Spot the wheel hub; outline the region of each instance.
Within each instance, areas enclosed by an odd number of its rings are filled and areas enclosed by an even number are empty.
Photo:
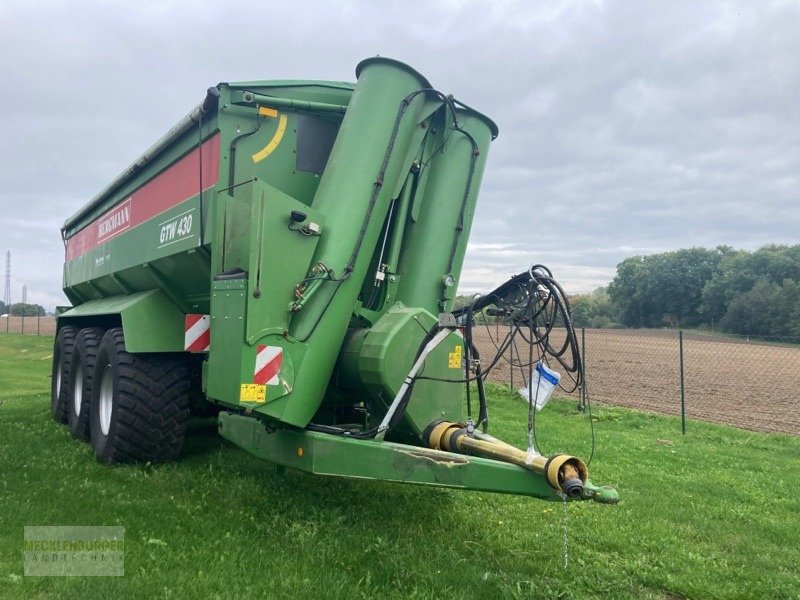
[[[73,395],[73,403],[76,416],[80,415],[82,404],[83,382],[83,366],[79,363],[74,374],[75,380]]]
[[[99,398],[99,414],[101,431],[104,435],[108,435],[110,427],[113,404],[113,380],[111,366],[110,364],[105,367],[102,377]]]

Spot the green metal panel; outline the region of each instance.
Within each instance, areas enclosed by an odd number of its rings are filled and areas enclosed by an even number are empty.
[[[246,316],[248,312],[248,280],[240,280],[216,281],[212,282],[211,323],[211,349],[209,356],[206,383],[206,392],[209,397],[225,405],[250,409],[263,414],[266,402],[272,402],[291,391],[294,383],[294,363],[301,360],[306,347],[286,339],[283,335],[267,335],[260,337],[253,344],[245,341]],[[280,372],[280,384],[261,386],[264,398],[258,401],[251,401],[242,391],[253,384],[257,350],[260,345],[283,347],[282,366]]]
[[[120,316],[125,336],[126,350],[130,352],[179,352],[184,350],[184,314],[167,297],[161,290],[152,290],[123,296],[117,296],[89,301],[64,313],[59,316],[59,323],[72,321],[83,322],[92,317]]]
[[[302,101],[347,105],[352,95],[354,84],[349,82],[318,80],[253,80],[255,81],[231,82],[219,85],[235,90],[250,91],[261,94],[283,98],[293,98]]]
[[[209,266],[207,254],[198,248],[201,224],[198,195],[133,228],[109,240],[100,246],[67,262],[64,269],[65,290],[69,296],[76,294],[85,299],[160,287],[188,312],[200,312],[191,298],[198,296],[204,297],[207,307]]]
[[[224,205],[225,214],[223,219],[224,224],[220,236],[220,244],[221,252],[219,272],[238,268],[246,271],[250,267],[251,241],[251,236],[253,224],[253,215],[252,198],[250,194],[239,194],[240,197],[234,197],[224,193],[220,195],[220,204]]]
[[[326,233],[321,237],[315,259],[331,269],[339,281],[325,281],[301,311],[294,316],[290,328],[291,337],[309,343],[302,364],[296,366],[295,386],[292,393],[265,407],[266,414],[300,427],[306,425],[320,406],[343,340],[376,243],[386,217],[391,194],[399,178],[404,178],[409,156],[415,156],[419,149],[411,147],[425,102],[424,94],[417,95],[410,103],[403,118],[397,119],[405,96],[430,85],[420,75],[405,65],[386,59],[372,59],[361,64],[358,81],[312,206],[326,217]]]
[[[217,281],[212,284],[211,341],[205,386],[206,394],[215,401],[233,407],[244,408],[263,413],[266,402],[271,402],[292,391],[294,380],[294,363],[301,360],[305,347],[277,335],[268,335],[258,339],[256,345],[244,342],[246,305],[246,281],[234,281]],[[243,391],[253,385],[257,351],[260,345],[269,346],[279,346],[283,349],[282,366],[280,372],[280,382],[276,385],[260,385],[261,399],[254,401]]]
[[[230,105],[221,108],[220,121],[223,128],[222,149],[221,187],[228,188],[257,178],[310,206],[320,178],[318,174],[295,170],[297,145],[298,111],[279,109],[275,117],[259,115],[256,107]],[[338,125],[341,115],[331,119]],[[265,148],[270,150],[267,155]]]
[[[371,58],[357,66],[358,83],[307,81],[259,81],[221,84],[210,90],[203,102],[65,224],[66,258],[63,289],[76,306],[59,317],[59,323],[123,325],[129,352],[183,352],[185,313],[211,314],[211,348],[200,372],[207,397],[253,418],[224,412],[219,418],[222,435],[260,457],[317,474],[380,479],[556,498],[542,476],[509,464],[389,442],[360,440],[302,430],[313,419],[319,423],[354,423],[337,419],[356,416],[374,426],[410,370],[418,347],[439,310],[450,306],[456,287],[444,288],[441,277],[450,273],[457,284],[489,144],[498,131],[490,119],[432,90],[430,82],[408,66],[386,58]],[[388,435],[418,444],[420,430],[436,419],[457,420],[461,415],[461,388],[441,381],[418,380],[401,426]],[[423,375],[440,379],[461,379],[461,338],[453,334],[428,356]],[[281,369],[266,376],[261,360],[275,350]],[[289,217],[292,211],[306,213],[301,225],[315,224],[301,232]],[[614,499],[587,482],[591,495]]]
[[[296,425],[305,425],[320,406],[362,288],[369,290],[381,229],[393,230],[393,257],[413,251],[403,228],[412,204],[418,204],[433,173],[442,172],[440,188],[459,181],[444,165],[464,161],[454,133],[448,130],[447,110],[439,97],[423,91],[431,85],[413,69],[389,59],[365,60],[357,69],[358,86],[334,82],[294,81],[220,84],[218,100],[202,116],[202,124],[191,122],[140,161],[142,166],[70,221],[65,233],[70,240],[95,228],[158,183],[166,194],[173,188],[163,182],[205,189],[202,206],[197,193],[131,222],[107,237],[97,234],[97,246],[71,257],[65,266],[65,290],[76,305],[158,289],[178,313],[212,313],[212,347],[208,372],[209,396],[239,406],[238,386],[250,380],[257,345],[280,345],[286,352],[284,385],[254,410]],[[299,130],[310,119],[340,130],[322,174],[297,170]],[[313,277],[331,276],[298,304],[299,313],[286,310],[295,298],[295,289],[318,263],[325,268]],[[321,236],[302,236],[287,229],[288,212],[299,209],[321,227]],[[211,283],[214,275],[236,266],[248,272],[244,291]],[[358,311],[376,323],[395,299],[398,277],[384,287],[383,297],[373,311]],[[378,396],[393,388],[403,361],[387,357],[382,368],[392,368]],[[407,185],[393,218],[403,223],[386,222],[389,205]],[[409,349],[413,335],[392,336],[392,347]],[[432,157],[442,165],[414,169],[411,162],[427,163]],[[425,406],[437,407],[434,390],[427,391]],[[181,349],[178,335],[170,348]],[[196,150],[201,137],[206,154]],[[342,121],[341,106],[348,106]]]
[[[318,186],[320,174],[295,170],[298,114],[310,114],[301,110],[280,109],[276,118],[261,116],[256,106],[234,106],[229,102],[231,93],[246,89],[288,100],[325,102],[348,105],[353,85],[335,82],[293,81],[278,82],[262,81],[220,85],[219,104],[202,117],[202,135],[197,123],[145,154],[127,171],[131,173],[105,195],[98,197],[68,221],[63,232],[69,243],[97,228],[100,220],[131,199],[135,201],[160,178],[172,178],[168,183],[189,184],[199,190],[200,164],[188,170],[179,167],[197,153],[199,138],[204,139],[203,170],[204,187],[202,211],[199,193],[168,205],[142,222],[137,222],[76,256],[68,256],[64,271],[64,290],[74,305],[109,296],[160,288],[186,312],[208,312],[210,275],[221,271],[222,252],[209,251],[206,244],[216,245],[215,233],[225,221],[230,186],[258,178],[309,205]],[[253,157],[274,137],[282,118],[286,118],[283,136],[269,155],[256,161]],[[192,228],[183,227],[177,238],[163,239],[163,228],[173,226],[175,217],[192,219]],[[146,203],[163,202],[163,185],[152,193]],[[337,129],[342,115],[311,115],[329,121]],[[239,158],[232,164],[232,142],[239,138],[235,148]],[[210,172],[216,176],[209,184]]]
[[[196,150],[200,132],[196,129],[185,133],[157,155],[107,197],[99,199],[66,229],[67,259],[64,268],[64,291],[75,305],[93,299],[159,288],[185,312],[205,312],[208,305],[209,254],[201,245],[201,233],[207,241],[211,227],[209,208],[219,162],[218,152],[219,134],[214,128],[215,120],[210,118],[203,122],[204,154]],[[104,223],[116,214],[124,214],[124,219],[110,232],[103,232]],[[200,155],[203,161],[203,204],[200,203]]]
[[[303,101],[347,105],[352,94],[353,84],[348,82],[317,81],[311,80],[270,80],[260,81],[221,83],[208,91],[220,94],[218,100],[207,94],[204,102],[185,118],[127,169],[119,184],[112,187],[104,194],[99,195],[66,221],[64,231],[66,237],[70,237],[88,223],[124,199],[197,145],[198,132],[196,126],[202,125],[202,139],[207,139],[215,132],[224,128],[229,140],[240,133],[237,123],[220,124],[218,120],[224,110],[230,108],[229,97],[225,95],[231,90],[251,90],[261,94]],[[247,115],[254,116],[253,110]]]
[[[375,400],[380,402],[383,413],[394,398],[413,365],[416,353],[426,333],[437,320],[424,309],[405,307],[398,304],[377,321],[364,337],[356,336],[353,341],[361,345],[357,356],[359,377]],[[443,382],[424,379],[416,382],[402,428],[415,439],[434,420],[458,421],[462,417],[461,402],[461,387]],[[462,354],[463,339],[452,333],[440,346],[431,352],[426,360],[422,375],[442,379],[459,379],[463,377]]]
[[[257,180],[244,188],[252,187],[252,219],[249,290],[247,318],[247,342],[253,344],[258,339],[269,334],[287,334],[291,315],[289,307],[295,298],[295,288],[309,270],[320,236],[308,235],[289,228],[291,211],[303,212],[307,217],[303,224],[314,223],[319,227],[322,236],[326,233],[325,216],[274,188]]]
[[[453,131],[444,152],[432,157],[424,193],[414,200],[420,204],[418,218],[408,225],[399,268],[400,281],[396,299],[410,306],[420,306],[433,313],[452,308],[452,304],[458,284],[483,172],[493,131],[491,122],[474,112],[459,109],[457,113],[460,124],[474,139],[479,153],[475,160],[474,173],[470,169],[473,158],[473,146],[469,138],[459,131]],[[452,275],[454,282],[449,289],[444,286],[443,277],[448,274]],[[463,196],[469,184],[469,195]]]
[[[206,393],[211,398],[233,404],[238,403],[242,381],[252,381],[252,368],[247,360],[244,341],[247,286],[247,281],[243,279],[224,281],[216,281],[212,282],[211,301],[211,348],[209,355]],[[246,368],[249,372],[249,377],[244,380]]]
[[[253,383],[255,356],[259,345],[276,346],[284,349],[280,385],[267,390],[266,401],[271,402],[291,392],[294,384],[294,364],[302,362],[306,347],[287,336],[291,313],[288,308],[295,297],[295,288],[307,272],[319,238],[289,228],[291,211],[302,210],[307,216],[304,224],[314,222],[324,234],[325,221],[323,216],[269,185],[256,180],[236,189],[237,197],[229,202],[222,245],[225,249],[224,265],[226,269],[239,268],[248,273],[245,279],[212,282],[211,329],[212,345],[210,359],[208,394],[219,401],[233,405],[241,405],[240,386]],[[263,412],[267,407],[245,403],[249,407]]]
[[[220,431],[222,436],[256,456],[282,465],[320,475],[352,477],[494,492],[524,495],[553,500],[559,499],[543,476],[514,465],[482,458],[454,454],[395,443],[360,440],[307,431],[286,428],[272,429],[255,419],[233,414],[220,413]]]

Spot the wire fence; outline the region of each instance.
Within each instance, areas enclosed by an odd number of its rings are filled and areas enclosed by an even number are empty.
[[[569,394],[581,405],[584,392],[595,402],[731,425],[748,430],[800,435],[800,340],[737,337],[702,331],[581,329],[578,334],[584,360],[586,390],[578,389]],[[489,381],[507,384],[516,389],[526,386],[527,369],[512,368],[508,359],[511,351],[515,351],[515,362],[527,362],[528,346],[517,336],[518,344],[507,352],[490,374]],[[24,317],[0,317],[0,332],[53,336],[56,328],[56,317]],[[495,356],[496,346],[508,332],[508,325],[489,324],[474,329],[474,341],[484,360]],[[564,330],[553,330],[552,345],[563,342]],[[562,381],[569,381],[561,366],[550,365],[562,373]]]
[[[584,329],[577,331],[584,358],[586,390],[577,389],[571,394],[581,405],[584,390],[591,401],[665,414],[677,415],[686,418],[726,424],[753,431],[800,434],[800,340],[737,337],[701,331]],[[511,368],[507,353],[490,374],[489,380],[522,389],[526,386],[527,368]],[[482,357],[495,356],[495,343],[508,332],[508,325],[491,324],[484,328],[475,328],[475,342]],[[517,347],[524,363],[529,349],[523,340]],[[564,330],[554,332],[554,345],[563,339]],[[565,370],[549,365],[562,373],[562,381],[566,380]]]
[[[0,332],[50,336],[54,336],[56,329],[56,321],[55,317],[49,316],[0,316]]]

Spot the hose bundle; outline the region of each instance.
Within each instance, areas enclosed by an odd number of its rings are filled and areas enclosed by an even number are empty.
[[[548,268],[542,265],[536,264],[526,271],[514,276],[491,292],[483,296],[476,295],[469,304],[452,312],[468,331],[474,327],[474,315],[485,311],[489,316],[504,317],[510,326],[510,330],[502,341],[497,342],[490,336],[497,348],[497,355],[483,373],[485,378],[509,348],[512,348],[511,366],[531,370],[540,359],[546,362],[552,359],[558,362],[571,380],[569,385],[558,384],[569,394],[581,385],[583,376],[581,366],[580,350],[575,329],[572,322],[570,304],[567,296]],[[514,363],[513,352],[516,348],[517,335],[529,346],[529,361],[523,362],[518,358]],[[555,345],[550,336],[555,328],[563,328],[566,334],[562,343]]]
[[[485,295],[476,294],[470,303],[451,312],[464,332],[465,360],[465,376],[461,379],[436,378],[419,373],[413,377],[396,413],[392,417],[389,428],[394,428],[400,421],[411,398],[414,381],[429,380],[466,384],[467,416],[467,428],[470,432],[480,425],[486,430],[490,421],[483,383],[502,358],[514,368],[526,369],[529,383],[537,363],[555,360],[567,375],[570,383],[565,385],[560,381],[559,386],[568,394],[583,384],[583,372],[578,339],[571,319],[569,301],[563,289],[546,266],[536,264],[526,271],[514,276],[494,290]],[[475,316],[485,314],[504,318],[510,326],[503,340],[497,342],[490,336],[496,348],[495,356],[483,368],[478,349],[473,342],[473,333],[476,325]],[[309,430],[367,439],[375,437],[378,427],[358,431],[328,425],[308,424]],[[426,346],[441,329],[454,329],[453,325],[448,326],[437,323],[427,332],[416,354],[415,363]],[[528,429],[531,447],[535,447],[535,412],[530,399],[529,406]],[[476,382],[479,405],[477,421],[473,420],[470,383]],[[563,328],[566,333],[563,342],[554,343],[551,336],[555,328]],[[528,345],[527,361],[522,361],[517,345],[518,338]],[[511,359],[504,356],[510,350]]]

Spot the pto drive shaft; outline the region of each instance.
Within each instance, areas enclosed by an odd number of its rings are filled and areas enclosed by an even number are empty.
[[[436,421],[427,427],[422,436],[425,443],[430,447],[435,449],[474,455],[514,464],[537,473],[543,474],[551,487],[571,498],[579,498],[583,493],[588,476],[588,470],[584,462],[579,458],[564,454],[557,454],[547,457],[528,453],[490,436],[476,431],[471,434],[461,424],[444,421]]]

